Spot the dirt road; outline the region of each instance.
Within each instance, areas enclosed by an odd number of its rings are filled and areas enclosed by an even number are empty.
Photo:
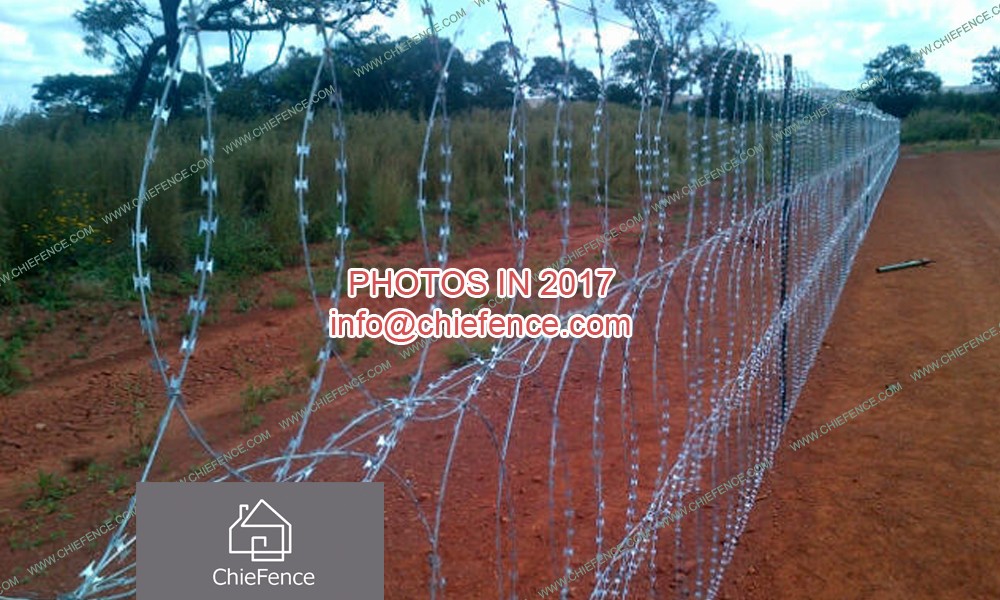
[[[1000,340],[991,340],[916,382],[910,373],[1000,322],[1000,152],[901,156],[848,281],[824,345],[791,420],[783,444],[742,537],[721,596],[727,599],[1000,599],[1000,432]],[[897,380],[905,387],[899,395],[795,452],[789,445]],[[876,275],[875,266],[926,257],[937,261],[928,267]]]

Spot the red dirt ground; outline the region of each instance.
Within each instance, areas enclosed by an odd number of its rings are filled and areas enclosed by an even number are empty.
[[[824,344],[790,422],[773,470],[767,477],[727,575],[721,597],[730,600],[837,599],[1000,599],[1000,392],[1000,340],[992,340],[916,383],[909,374],[1000,322],[1000,152],[901,156],[851,273]],[[905,387],[899,396],[794,452],[788,445],[897,380]],[[926,257],[937,261],[928,267],[876,275],[875,266]]]
[[[997,574],[986,567],[1000,558],[995,522],[1000,522],[998,419],[987,398],[996,398],[1000,344],[984,346],[922,383],[906,386],[899,398],[796,453],[787,444],[930,360],[1000,321],[1000,251],[1000,204],[996,152],[902,158],[858,258],[827,339],[741,543],[723,591],[725,598],[1000,598]],[[134,305],[108,306],[95,303],[55,315],[57,329],[36,336],[28,350],[32,386],[0,403],[0,531],[12,544],[0,545],[0,581],[55,551],[126,505],[139,469],[122,466],[137,444],[131,428],[147,433],[162,409],[162,388],[149,369],[150,348],[140,339]],[[301,406],[301,390],[258,409],[262,424],[241,432],[242,390],[286,378],[300,382],[318,346],[314,312],[298,284],[302,268],[262,277],[262,307],[239,315],[231,298],[203,330],[184,390],[191,414],[218,448],[225,451],[264,428],[274,436],[267,453],[274,454],[286,440],[276,422]],[[494,517],[497,470],[481,424],[473,421],[462,431],[460,459],[449,480],[443,556],[449,597],[495,597]],[[531,380],[516,413],[520,424],[508,464],[517,513],[518,559],[522,595],[549,583],[547,454],[550,429],[549,399],[535,391],[553,389],[559,372],[544,372]],[[393,465],[416,482],[414,493],[425,511],[433,507],[452,424],[410,427],[402,442],[422,451]],[[427,543],[415,533],[389,536],[386,548],[386,597],[426,597]],[[172,427],[152,480],[175,480],[207,459],[183,430]],[[22,508],[39,470],[65,475],[78,490],[52,514]],[[50,591],[74,586],[91,553],[78,551],[16,591]],[[355,373],[391,358],[394,368],[372,386],[383,395],[401,395],[410,368],[384,343],[369,358],[358,361]],[[587,429],[584,439],[563,439],[569,470],[582,469],[590,456],[589,415],[565,411],[564,430]],[[414,531],[410,501],[386,486],[387,532]],[[174,358],[184,299],[160,301],[164,346]],[[555,217],[532,232],[532,256],[559,257],[559,226]],[[457,267],[510,265],[508,246],[476,247],[473,260],[456,259]],[[418,254],[412,245],[395,256],[373,251],[354,258],[366,266],[410,265]],[[343,424],[353,404],[315,412],[311,427],[318,433]],[[586,390],[597,363],[594,355],[578,356],[567,389]],[[927,256],[939,262],[931,267],[875,276],[874,265]],[[495,385],[481,403],[495,423],[506,417],[506,388]],[[574,220],[571,250],[602,232],[597,219]],[[603,470],[621,474],[607,486],[621,488],[627,475],[619,445],[607,453]],[[267,300],[281,288],[296,291],[298,306],[284,311],[267,307]],[[316,474],[315,481],[356,475],[356,466],[329,462]],[[576,512],[577,539],[593,538],[594,513]],[[620,527],[624,504],[614,495],[608,496],[609,527]],[[643,444],[656,437],[657,422],[637,413]],[[604,417],[611,432],[625,416],[612,407]],[[574,486],[577,506],[594,504],[578,481]],[[111,472],[87,475],[87,463],[110,464]],[[28,311],[18,319],[45,322],[46,312]],[[447,367],[440,355],[430,367],[438,373]],[[617,224],[631,215],[621,209],[610,222]],[[139,401],[144,402],[138,425],[132,417]],[[608,374],[618,374],[622,366],[612,358]],[[590,254],[573,266],[597,265]],[[649,369],[637,358],[636,379]],[[85,358],[70,358],[86,347]]]
[[[9,330],[33,320],[36,333],[25,355],[33,377],[28,387],[0,403],[0,508],[0,532],[11,543],[0,546],[0,581],[16,573],[24,580],[24,569],[76,539],[126,506],[140,471],[135,465],[140,438],[148,438],[164,408],[162,385],[149,368],[151,352],[139,333],[135,304],[120,303],[115,306],[92,303],[53,315],[31,307],[15,318]],[[272,437],[265,454],[277,454],[289,438],[276,424],[304,405],[304,380],[320,345],[315,312],[304,290],[304,268],[266,275],[259,282],[260,307],[241,314],[234,310],[235,298],[227,298],[221,310],[211,302],[184,388],[189,413],[219,451],[224,453],[258,432],[269,431]],[[174,418],[150,480],[173,481],[210,460]],[[389,359],[394,368],[369,386],[382,397],[402,394],[419,360],[403,361],[392,347],[379,340],[371,357],[352,362],[355,374]],[[387,556],[410,557],[395,565],[387,561],[387,591],[391,597],[392,581],[414,582],[405,595],[426,589],[426,539],[419,551],[402,535],[404,548],[393,548],[394,539],[387,540]],[[103,540],[91,543],[91,551],[76,551],[46,570],[42,576],[17,588],[18,592],[64,590],[79,583],[77,575]],[[157,298],[161,350],[175,366],[186,297]],[[294,380],[295,392],[257,409],[261,424],[241,430],[242,393],[249,385],[279,384]],[[533,222],[532,268],[546,266],[561,256],[561,222],[555,214]],[[343,426],[363,403],[356,391],[344,400],[313,414],[306,445]],[[36,493],[39,471],[66,477],[73,491],[52,510],[27,509],[22,505]],[[452,267],[493,269],[512,264],[510,243],[477,246],[468,253],[475,258],[453,258]],[[423,253],[413,243],[394,253],[373,250],[351,256],[358,265],[379,267],[416,265]],[[407,443],[443,457],[450,424],[433,428],[410,427]],[[421,481],[414,490],[422,502],[430,499],[440,479],[441,465],[420,464],[425,453],[416,454],[420,478],[402,462],[393,466]],[[595,210],[575,220],[568,246],[570,253],[605,231]],[[386,513],[400,522],[387,521],[387,531],[412,529],[407,497],[386,493]],[[450,483],[453,498],[475,495],[486,471],[474,476],[459,465]],[[520,411],[534,417],[525,421],[539,427],[518,432],[533,439],[547,440],[548,428],[540,414],[549,412],[542,397]],[[325,464],[313,480],[357,480],[356,466]],[[296,307],[279,311],[267,305],[278,290],[292,290],[298,298]],[[493,516],[493,500],[484,498],[481,506],[462,501],[460,513]],[[364,306],[382,314],[401,302],[365,299]],[[426,369],[432,376],[449,368],[439,351]],[[345,376],[332,364],[327,377],[327,387],[342,384]],[[614,209],[611,224],[617,225],[635,214],[634,209]],[[573,266],[599,266],[599,257],[591,251]],[[620,236],[624,247],[639,236],[639,226]],[[681,239],[680,223],[669,223],[674,239]],[[358,342],[350,342],[342,352],[350,360]],[[343,303],[342,311],[354,311],[361,299]],[[461,552],[454,565],[477,555]],[[91,474],[87,465],[101,465],[106,470]],[[415,302],[405,302],[416,310],[427,310]],[[545,312],[537,301],[532,312]],[[262,458],[249,451],[245,459]],[[54,320],[54,327],[44,327],[46,320]]]

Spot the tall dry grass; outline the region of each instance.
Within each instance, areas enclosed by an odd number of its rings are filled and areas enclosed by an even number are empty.
[[[150,123],[146,121],[87,123],[79,117],[48,118],[31,114],[5,120],[0,129],[0,264],[4,273],[82,225],[93,224],[98,234],[56,256],[23,277],[29,279],[47,271],[128,277],[134,211],[106,226],[101,218],[136,195]],[[226,154],[222,147],[268,119],[269,115],[248,123],[222,118],[215,119],[220,224],[214,252],[218,268],[240,276],[288,265],[299,256],[296,200],[293,185],[297,162],[294,152],[302,121],[289,121]],[[347,115],[349,222],[356,236],[372,243],[397,243],[414,239],[420,232],[416,205],[418,168],[427,123],[401,113]],[[476,110],[455,116],[451,122],[454,180],[451,188],[455,227],[474,230],[504,209],[503,152],[506,147],[509,111]],[[196,222],[205,211],[197,177],[191,177],[148,202],[145,221],[150,231],[150,263],[166,272],[184,273],[200,248]],[[337,175],[332,163],[337,149],[331,134],[332,114],[320,112],[312,126],[312,155],[309,161],[308,238],[313,243],[332,239],[339,214],[335,202]],[[554,210],[552,143],[555,109],[551,105],[528,110],[527,189],[530,210]],[[614,203],[634,202],[638,187],[634,150],[638,112],[615,104],[609,107],[607,147],[612,158],[610,181]],[[162,181],[200,159],[201,118],[185,118],[172,121],[161,134],[149,178],[150,185]],[[591,138],[594,106],[582,103],[572,105],[572,185],[574,202],[592,202]],[[667,136],[677,184],[686,170],[678,140],[683,139],[683,115],[671,116]],[[441,167],[439,128],[431,139],[429,157],[430,172]],[[443,186],[433,177],[428,181],[427,197],[435,208]]]

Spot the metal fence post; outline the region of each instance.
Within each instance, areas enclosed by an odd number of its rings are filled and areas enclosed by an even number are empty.
[[[781,185],[782,203],[780,227],[780,248],[781,274],[779,311],[783,313],[786,305],[788,282],[789,226],[790,214],[791,172],[792,163],[791,159],[792,145],[790,135],[783,135],[782,140],[782,180]],[[779,386],[782,424],[786,423],[788,418],[788,374],[787,370],[788,354],[788,317],[782,313],[782,324],[780,350],[780,381]],[[793,80],[791,55],[784,55],[784,82],[782,124],[782,131],[788,131],[792,114],[791,105],[791,88]]]

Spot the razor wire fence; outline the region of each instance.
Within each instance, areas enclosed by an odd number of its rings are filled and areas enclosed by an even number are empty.
[[[522,30],[507,4],[495,3],[515,87],[504,145],[493,149],[503,168],[494,192],[504,198],[506,250],[496,266],[530,267],[575,255],[580,241],[618,229],[590,259],[620,273],[608,297],[593,301],[555,300],[544,312],[630,313],[637,329],[631,339],[496,339],[460,367],[443,366],[441,343],[423,344],[412,359],[392,366],[405,381],[405,389],[389,386],[386,376],[358,386],[359,394],[330,401],[322,392],[358,374],[338,343],[324,336],[327,310],[342,306],[341,286],[349,260],[347,123],[335,67],[334,33],[320,26],[325,49],[309,97],[315,97],[326,72],[334,87],[327,106],[308,106],[295,147],[298,223],[320,345],[302,417],[284,436],[237,466],[225,460],[216,481],[358,480],[386,483],[386,578],[389,597],[592,597],[715,597],[763,480],[759,464],[770,464],[820,346],[855,257],[898,155],[899,122],[866,104],[842,100],[782,59],[738,43],[721,44],[703,61],[698,79],[674,95],[650,59],[634,127],[634,146],[629,153],[613,152],[608,135],[615,113],[606,101],[607,75],[598,5],[591,0],[585,10],[595,43],[569,43],[563,2],[548,1],[544,18]],[[169,361],[156,325],[144,201],[137,205],[133,239],[143,332],[168,400],[141,481],[146,481],[175,419],[211,457],[222,454],[187,411],[183,390],[206,310],[218,219],[212,96],[196,19],[207,3],[189,1],[176,60],[166,71],[136,197],[144,198],[158,140],[169,122],[169,102],[191,51],[203,88],[205,131],[198,147],[207,165],[200,184],[206,208],[197,228],[204,240],[194,265],[196,287],[188,302],[189,324],[176,360]],[[433,33],[438,84],[422,144],[409,150],[419,155],[415,204],[420,220],[420,250],[426,267],[477,266],[487,256],[452,257],[453,211],[469,196],[455,186],[455,157],[470,149],[454,145],[446,84],[456,45],[446,45]],[[548,34],[537,23],[552,24],[563,70],[549,108],[555,112],[550,144],[555,220],[529,209],[529,136],[533,115],[525,83],[530,47]],[[121,598],[135,594],[134,524],[129,517],[81,574],[83,582],[65,598]],[[306,234],[309,194],[320,194],[338,219],[327,281],[314,268]],[[573,101],[569,62],[585,53],[593,58],[601,90],[596,104]],[[664,43],[660,17],[649,3],[635,2],[631,17],[636,37],[657,47]],[[743,472],[738,487],[684,518],[663,520]],[[638,193],[617,206],[610,173],[623,167],[634,170]],[[322,162],[313,152],[319,110],[332,121],[333,153]],[[333,189],[309,189],[310,172],[334,170]],[[339,423],[310,409],[317,404],[336,403],[348,417]],[[539,305],[514,298],[503,311],[542,310]],[[422,12],[433,25],[434,6],[425,0]],[[445,307],[440,296],[423,309]],[[589,175],[589,186],[580,187],[578,173]],[[630,230],[615,224],[632,215]]]

